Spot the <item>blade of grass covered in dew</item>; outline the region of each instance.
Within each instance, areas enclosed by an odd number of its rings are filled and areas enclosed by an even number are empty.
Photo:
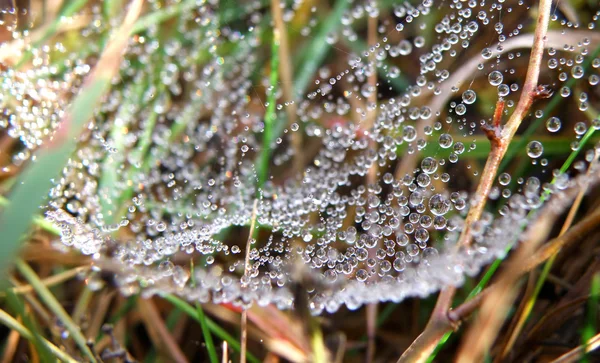
[[[104,92],[105,85],[103,81],[93,83],[85,92],[81,93],[76,102],[73,123],[75,127],[64,126],[70,128],[69,132],[72,136],[63,143],[51,149],[42,150],[34,155],[35,160],[20,174],[18,182],[11,192],[10,203],[13,207],[6,209],[0,218],[0,230],[3,234],[4,240],[0,247],[0,273],[6,277],[6,271],[11,263],[14,256],[17,252],[23,235],[28,231],[32,217],[38,213],[52,185],[51,177],[58,175],[75,149],[77,132],[71,130],[74,129],[80,130],[94,110],[89,105],[95,103]],[[83,104],[87,105],[88,110],[83,109]]]
[[[585,325],[581,333],[581,341],[583,346],[596,335],[597,331],[598,303],[600,299],[600,273],[597,273],[593,276],[590,288],[590,296],[588,300],[587,312],[587,316],[585,321]],[[589,358],[586,351],[580,362],[590,362]]]
[[[26,313],[24,302],[20,299],[12,291],[8,290],[6,293],[6,300],[7,304],[13,311],[16,315],[21,317],[23,324],[32,334],[33,338],[31,341],[35,347],[37,352],[40,356],[42,362],[51,362],[53,354],[43,342],[43,336],[34,320]]]
[[[228,342],[232,349],[239,353],[241,349],[240,343],[216,323],[206,316],[205,318],[208,329],[219,338]],[[166,300],[189,316],[198,323],[200,323],[199,317],[195,308],[181,299],[173,295],[166,294],[161,296]],[[254,363],[258,363],[261,361],[248,351],[246,355],[248,361]]]
[[[401,73],[395,78],[387,78],[389,67],[394,66],[389,62],[385,60],[381,63],[383,63],[384,67],[377,67],[378,72],[382,78],[387,80],[396,91],[401,92],[405,91],[409,85],[409,83],[405,77]],[[361,54],[368,49],[368,45],[359,39],[351,41],[344,37],[344,43],[349,47],[355,52]]]
[[[125,88],[121,91],[127,101],[120,105],[115,117],[115,122],[113,124],[107,140],[111,146],[117,149],[115,153],[106,153],[101,167],[102,173],[97,188],[105,194],[100,200],[101,211],[105,222],[109,224],[114,223],[118,223],[118,211],[121,205],[119,193],[121,189],[117,185],[122,179],[122,174],[121,165],[125,162],[126,156],[126,137],[127,129],[132,128],[129,123],[133,119],[129,116],[140,110],[142,103],[144,93],[147,89],[147,85],[145,81],[128,83]]]
[[[65,114],[59,127],[52,139],[44,144],[34,155],[31,162],[20,174],[16,184],[11,190],[10,202],[14,207],[8,209],[0,216],[0,231],[5,239],[0,247],[0,276],[6,277],[6,272],[18,250],[22,236],[26,233],[29,228],[32,217],[37,213],[53,184],[52,178],[58,176],[66,164],[71,155],[75,151],[78,139],[88,122],[92,119],[96,105],[100,102],[102,97],[110,87],[112,78],[117,72],[120,64],[121,54],[127,44],[129,29],[141,11],[143,0],[135,0],[130,6],[120,32],[117,32],[104,51],[95,67],[85,80],[82,88]]]
[[[105,22],[109,22],[111,18],[115,17],[120,9],[122,9],[123,5],[123,0],[104,0],[102,3],[102,12],[103,18]]]
[[[483,289],[489,282],[503,261],[503,258],[497,258],[490,266],[482,278],[475,287],[469,294],[466,300],[467,301],[471,299],[482,291]],[[568,169],[595,132],[596,128],[590,127],[581,140],[577,149],[572,151],[567,159],[563,164],[560,169],[561,174],[564,174]],[[452,332],[447,332],[440,341],[434,351],[426,362],[433,362],[437,354],[442,348],[445,343],[452,334]],[[542,277],[546,278],[550,269],[549,262],[553,260],[551,258],[546,264],[543,269],[538,282],[542,281]],[[550,196],[550,191],[545,191],[541,196],[542,203]],[[506,249],[506,255],[511,250],[514,243],[511,243]],[[526,219],[526,221],[532,216],[534,211],[531,211]],[[556,183],[556,178],[552,178],[551,184]],[[526,224],[524,223],[520,228]]]
[[[296,76],[294,83],[295,96],[296,98],[302,95],[308,87],[308,85],[330,49],[330,45],[327,41],[327,36],[332,33],[337,31],[341,25],[341,18],[345,12],[349,9],[351,2],[347,0],[337,0],[332,10],[323,22],[315,35],[303,53],[307,56],[295,72]]]
[[[58,30],[62,21],[66,18],[72,17],[72,16],[87,4],[88,0],[74,0],[72,1],[65,1],[62,8],[59,12],[56,17],[48,27],[44,34],[40,39],[36,41],[31,45],[31,49],[37,49],[41,45],[50,39]],[[15,69],[18,69],[31,59],[33,55],[31,50],[27,50],[22,56],[15,66]]]
[[[338,30],[341,25],[341,17],[350,7],[351,2],[347,0],[337,0],[334,7],[321,24],[314,37],[312,37],[310,42],[300,53],[306,55],[300,63],[297,70],[293,71],[295,76],[293,89],[294,93],[294,99],[300,97],[306,90],[314,75],[325,58],[331,46],[327,41],[328,35]],[[287,123],[286,115],[282,113],[273,126],[272,138],[275,139],[281,135]]]
[[[498,172],[501,173],[507,167],[510,162],[516,155],[518,150],[524,150],[526,145],[530,140],[531,137],[539,127],[540,125],[548,116],[560,103],[564,98],[556,91],[555,94],[544,109],[543,112],[544,117],[535,119],[527,129],[523,133],[521,138],[513,150],[507,150],[506,154],[500,165]],[[591,63],[600,55],[600,46],[595,49],[591,55],[586,58],[582,65],[585,72],[590,68]],[[578,80],[572,77],[565,83],[564,87],[572,88]]]
[[[158,24],[170,19],[184,12],[190,11],[196,7],[197,0],[186,0],[179,3],[154,11],[139,18],[130,30],[130,34],[135,34],[150,27],[150,26]]]
[[[279,69],[279,43],[278,34],[275,29],[273,36],[271,51],[270,80],[270,87],[267,94],[267,106],[264,118],[264,126],[261,151],[260,150],[259,161],[257,168],[258,184],[257,196],[260,192],[259,191],[264,185],[268,177],[269,163],[272,152],[271,147],[273,140],[273,125],[277,116],[276,113],[276,88],[278,83]]]
[[[49,309],[61,322],[79,348],[91,362],[96,362],[96,359],[94,355],[87,344],[87,341],[80,329],[79,326],[74,323],[69,315],[65,311],[60,303],[47,287],[42,282],[30,266],[20,259],[16,259],[15,265],[20,274],[26,279],[33,288],[39,297]]]
[[[11,316],[3,310],[0,310],[0,324],[4,325],[10,329],[17,331],[22,337],[32,342],[35,338],[33,333]],[[40,337],[41,343],[45,345],[48,350],[58,359],[63,362],[72,363],[77,363],[77,360],[74,359],[61,349],[60,349],[50,342],[44,338]]]

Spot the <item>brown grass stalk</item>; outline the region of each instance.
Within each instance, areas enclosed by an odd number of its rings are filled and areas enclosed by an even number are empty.
[[[457,245],[462,246],[470,244],[472,225],[479,220],[485,206],[499,166],[502,159],[507,150],[510,143],[520,124],[529,111],[535,99],[540,96],[538,81],[552,4],[552,0],[540,0],[533,45],[530,57],[525,81],[520,98],[514,111],[504,127],[500,129],[500,125],[492,125],[491,127],[496,129],[490,140],[492,146],[477,189],[465,221],[465,226],[459,238]],[[450,287],[441,292],[429,322],[424,331],[402,356],[399,361],[408,362],[421,362],[425,360],[437,345],[447,328],[452,326],[448,318],[448,312],[453,300],[455,289]]]
[[[155,347],[173,362],[181,363],[188,362],[188,360],[182,351],[178,343],[174,340],[164,322],[158,310],[152,301],[148,299],[138,299],[138,305],[141,316],[149,336]]]
[[[512,325],[501,353],[498,357],[499,360],[507,356],[513,346],[533,308],[534,297],[533,303],[531,301],[535,279],[535,274],[533,269],[529,276],[531,288],[528,288],[522,303],[518,310],[519,313],[515,315]],[[587,185],[582,187],[576,197],[560,230],[559,236],[563,236],[572,225],[587,189]],[[595,162],[591,162],[586,173],[589,177],[595,164]],[[558,251],[549,259],[553,261],[558,252]]]
[[[375,52],[369,52],[369,62],[371,69],[368,79],[368,83],[371,90],[366,107],[367,111],[367,118],[365,126],[365,130],[370,132],[375,122],[377,115],[377,60],[375,56]],[[376,324],[378,313],[378,304],[375,303],[366,305],[367,335],[367,345],[366,362],[372,362],[375,355],[375,346],[376,332],[377,328]],[[368,43],[369,47],[374,47],[377,42],[377,28],[378,18],[370,16],[368,18]],[[368,169],[367,180],[367,185],[376,184],[379,172],[377,163],[375,163]],[[377,151],[377,142],[373,139],[369,139],[369,148]],[[369,251],[369,254],[373,254],[377,247]]]
[[[255,199],[253,206],[251,221],[248,237],[246,245],[245,257],[244,274],[246,277],[250,272],[250,259],[249,257],[253,235],[255,227],[256,220],[257,208],[258,199]],[[241,315],[241,334],[240,363],[245,363],[246,361],[247,344],[248,330],[247,324],[248,316],[248,310],[243,308]]]
[[[279,43],[278,53],[279,57],[279,71],[281,79],[284,98],[286,105],[285,109],[287,114],[289,125],[297,122],[297,110],[293,88],[293,78],[292,63],[290,57],[290,50],[286,25],[283,16],[280,0],[271,0],[271,7],[275,28]],[[301,131],[291,132],[291,140],[294,151],[294,168],[296,173],[300,174],[304,166],[304,161],[302,148],[303,140],[303,135]]]
[[[560,214],[553,211],[547,211],[547,213],[542,213],[540,218],[528,228],[525,234],[524,241],[507,263],[507,267],[503,270],[493,288],[482,301],[481,311],[476,320],[467,332],[459,350],[457,362],[478,362],[483,360],[485,353],[489,351],[491,346],[500,330],[509,310],[517,296],[519,288],[519,280],[524,272],[520,269],[534,252],[547,238],[552,226]]]
[[[584,344],[577,347],[562,355],[556,359],[550,363],[569,363],[579,361],[585,353],[592,352],[600,347],[600,334],[596,334],[591,338]]]
[[[421,362],[426,360],[434,349],[442,336],[447,332],[457,328],[462,321],[476,310],[486,298],[495,303],[491,306],[495,309],[494,315],[502,317],[497,311],[498,299],[506,299],[511,297],[507,293],[508,286],[504,286],[500,281],[485,289],[472,299],[453,309],[449,307],[450,295],[454,295],[454,288],[450,287],[441,292],[431,317],[424,330],[404,353],[398,362]],[[522,253],[527,257],[512,265],[506,270],[511,270],[509,278],[514,279],[530,271],[546,261],[552,256],[551,251],[555,251],[565,246],[576,243],[597,229],[600,224],[600,211],[599,209],[569,229],[566,233],[551,240],[536,252],[527,250],[529,254]],[[553,215],[545,217],[547,221],[557,216]],[[529,229],[534,231],[539,230],[539,227]],[[494,294],[492,299],[492,293],[497,290]],[[536,222],[536,226],[541,225]],[[529,243],[525,241],[524,245]]]

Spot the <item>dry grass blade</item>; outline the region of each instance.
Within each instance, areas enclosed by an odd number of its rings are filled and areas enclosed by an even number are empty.
[[[20,337],[19,332],[15,330],[11,330],[6,341],[2,358],[1,363],[10,363],[14,361],[14,357]]]
[[[375,122],[377,115],[377,100],[378,96],[377,85],[377,60],[375,56],[375,52],[369,52],[369,62],[371,69],[368,79],[368,83],[370,90],[367,105],[367,117],[364,126],[366,130],[371,130]],[[366,306],[367,330],[367,340],[368,338],[366,362],[372,362],[375,355],[376,324],[378,313],[378,304],[370,304]],[[368,41],[369,47],[374,47],[377,42],[377,27],[378,17],[368,16]],[[367,185],[371,185],[377,183],[378,173],[378,166],[375,162],[369,169],[367,176]],[[377,142],[370,138],[370,148],[377,151]],[[375,248],[369,251],[370,256],[374,253]]]
[[[165,357],[169,357],[172,362],[183,363],[188,361],[188,360],[180,348],[178,343],[174,340],[166,326],[156,307],[152,301],[147,299],[139,299],[138,305],[142,319],[149,335],[155,347],[162,351]]]
[[[597,334],[587,341],[586,344],[581,345],[570,351],[564,354],[558,358],[552,361],[551,363],[569,363],[579,361],[580,358],[586,353],[592,352],[600,347],[600,334]]]
[[[291,125],[295,123],[297,118],[296,114],[297,110],[296,104],[294,98],[293,81],[292,64],[290,57],[290,48],[288,38],[288,34],[285,22],[283,18],[282,3],[278,0],[271,0],[271,9],[276,30],[276,36],[278,37],[279,45],[278,51],[279,57],[279,72],[283,88],[283,92],[286,105],[286,111],[288,119],[288,123]],[[291,137],[294,150],[294,168],[297,173],[301,172],[304,164],[302,148],[303,138],[301,132],[293,132]]]
[[[488,352],[502,325],[509,309],[517,295],[518,289],[518,281],[523,273],[519,268],[545,239],[557,217],[557,214],[547,213],[535,222],[529,229],[523,242],[513,257],[507,262],[507,266],[492,289],[483,300],[477,319],[464,336],[463,341],[457,357],[457,362],[462,363],[482,361],[486,352]],[[545,234],[539,231],[547,231]]]
[[[96,362],[96,358],[87,344],[87,341],[80,329],[80,327],[75,324],[59,302],[49,289],[42,283],[36,273],[31,268],[31,267],[21,260],[17,260],[16,265],[17,269],[34,288],[35,291],[48,308],[62,323],[80,349],[91,362]]]
[[[88,271],[91,268],[88,266],[83,266],[75,268],[60,273],[47,278],[41,279],[42,284],[48,287],[52,287],[62,283],[75,277],[84,272]],[[11,292],[18,295],[33,292],[34,290],[33,286],[29,284],[25,285],[21,285],[10,289]],[[7,292],[0,292],[0,296],[4,296]]]
[[[227,341],[223,341],[222,344],[222,358],[221,362],[224,363],[228,363],[229,361],[228,345]]]
[[[16,320],[4,311],[0,309],[0,323],[17,332],[23,337],[31,341],[31,340],[35,339],[34,334],[31,332]],[[62,350],[42,337],[41,342],[60,360],[64,362],[71,363],[76,363],[77,361],[71,357]]]
[[[255,228],[258,199],[255,199],[253,205],[251,221],[246,246],[245,258],[244,273],[247,276],[250,272],[250,254],[251,244]],[[248,337],[247,327],[248,309],[243,309],[241,316],[241,350],[240,363],[246,363],[247,341],[247,335]]]
[[[502,359],[509,353],[513,346],[533,308],[535,302],[544,281],[550,269],[557,254],[554,254],[548,261],[544,267],[543,273],[540,275],[539,280],[533,289],[530,294],[525,295],[527,300],[524,304],[522,309],[518,309],[520,313],[515,315],[513,326],[511,330],[505,345],[498,359]],[[571,227],[584,196],[587,191],[587,185],[581,187],[581,189],[577,195],[569,211],[566,219],[558,235],[561,236]],[[590,176],[593,169],[597,163],[591,162],[588,168],[587,175]],[[530,273],[530,279],[533,284],[534,278],[534,274]]]

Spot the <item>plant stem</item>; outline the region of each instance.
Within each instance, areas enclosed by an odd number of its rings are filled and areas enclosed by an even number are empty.
[[[96,358],[87,345],[87,341],[80,329],[72,320],[55,297],[39,278],[30,266],[18,258],[15,264],[17,269],[31,285],[40,298],[50,310],[61,322],[72,337],[75,342],[91,362],[96,362]]]
[[[255,199],[253,206],[251,221],[248,237],[246,245],[244,272],[245,277],[249,276],[250,270],[249,266],[250,260],[249,256],[250,254],[251,244],[255,229],[256,216],[257,212],[257,207],[258,199]],[[243,309],[241,315],[241,350],[240,363],[246,363],[247,339],[247,309]]]
[[[470,208],[465,221],[465,226],[457,242],[457,246],[465,246],[471,243],[471,229],[473,224],[480,219],[487,200],[500,163],[510,143],[520,124],[529,111],[534,100],[539,97],[538,82],[544,47],[552,4],[552,0],[540,0],[536,28],[524,86],[519,100],[515,110],[502,130],[499,129],[499,125],[491,125],[492,128],[496,127],[494,137],[490,137],[492,146],[477,189],[473,198],[474,202]],[[452,325],[448,317],[448,312],[451,307],[455,292],[455,287],[449,287],[441,292],[429,322],[423,332],[400,358],[399,362],[424,362]]]
[[[281,79],[284,98],[286,103],[285,107],[289,124],[291,125],[296,122],[297,116],[297,109],[295,101],[294,103],[293,82],[292,63],[290,59],[290,50],[286,25],[283,19],[283,14],[280,0],[271,0],[271,9],[274,22],[279,35],[279,46],[278,51],[279,61],[279,71]],[[291,141],[294,151],[294,168],[296,173],[301,173],[304,163],[302,150],[303,134],[299,131],[292,131],[291,136]]]
[[[4,325],[13,330],[17,331],[22,337],[31,341],[35,338],[32,332],[26,328],[6,312],[0,309],[0,323]],[[64,362],[73,363],[78,362],[66,353],[44,338],[40,337],[40,341],[59,359]]]

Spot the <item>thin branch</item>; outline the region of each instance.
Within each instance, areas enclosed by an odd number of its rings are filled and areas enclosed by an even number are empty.
[[[486,288],[472,299],[467,301],[454,309],[450,309],[451,301],[454,295],[454,288],[445,289],[440,294],[430,320],[424,330],[404,353],[398,362],[422,362],[427,359],[443,335],[447,332],[457,328],[461,322],[476,310],[487,296],[491,295],[494,290],[498,288],[499,282]],[[518,264],[511,269],[519,276],[528,272],[540,265],[552,256],[551,251],[555,251],[563,247],[577,242],[595,230],[600,226],[600,209],[575,225],[564,234],[551,240],[542,247],[537,253],[533,253],[524,263]],[[493,308],[497,308],[497,300],[491,299],[495,303]]]
[[[452,301],[455,291],[455,287],[448,287],[441,291],[431,316],[423,332],[419,335],[402,355],[397,362],[402,363],[423,362],[430,356],[440,340],[446,332],[454,329],[460,317],[456,314],[451,321],[448,315],[451,307]]]
[[[480,219],[494,181],[499,165],[510,143],[520,124],[529,111],[534,100],[539,97],[545,96],[544,89],[539,89],[538,84],[540,69],[548,27],[552,2],[551,0],[539,0],[539,11],[531,54],[522,93],[516,108],[503,129],[493,133],[492,138],[492,148],[473,199],[473,203],[470,208],[465,222],[465,226],[456,245],[461,246],[469,245],[471,240],[471,229],[473,224]],[[456,289],[451,288],[441,293],[433,313],[428,324],[423,332],[400,358],[399,362],[422,362],[426,360],[449,328],[450,322],[447,315]],[[495,114],[499,116],[498,108],[503,107],[503,103],[499,103]],[[449,307],[444,311],[439,311],[439,308]],[[490,127],[501,127],[494,124]]]
[[[367,117],[365,129],[370,132],[374,125],[377,114],[377,60],[375,56],[375,52],[369,52],[369,62],[371,70],[368,79],[368,84],[371,92],[370,92],[367,103]],[[375,354],[375,343],[377,328],[378,305],[375,303],[366,305],[367,331],[367,337],[368,341],[367,345],[366,362],[369,363],[373,361]],[[377,27],[378,17],[368,16],[368,43],[369,47],[374,47],[377,42]],[[378,168],[377,162],[375,163],[368,169],[367,180],[367,185],[377,184]],[[377,150],[377,143],[372,137],[369,141],[369,148],[373,150]],[[369,250],[369,254],[373,254],[377,248]],[[373,1],[372,6],[376,6]]]
[[[596,334],[591,338],[583,345],[581,345],[564,354],[551,362],[554,363],[568,363],[577,361],[586,353],[592,352],[592,351],[597,349],[600,345],[600,334]]]
[[[546,213],[541,213],[541,217],[534,222],[527,230],[524,235],[524,241],[507,263],[507,267],[503,270],[493,288],[489,290],[481,305],[481,312],[464,337],[458,355],[457,362],[475,362],[483,360],[485,354],[490,348],[497,336],[518,293],[519,281],[523,273],[520,268],[542,242],[546,240],[549,233],[559,214],[550,212]]]
[[[88,266],[83,266],[74,268],[46,278],[39,280],[47,287],[51,287],[57,285],[74,277],[83,272],[87,271],[92,267]],[[29,293],[35,291],[33,286],[29,284],[21,285],[12,288],[8,290],[13,293],[19,295]],[[7,292],[0,292],[0,297],[5,296]]]
[[[257,207],[258,199],[255,199],[253,205],[250,228],[246,245],[245,257],[244,274],[247,277],[250,272],[250,265],[249,267],[250,259],[250,254],[251,244],[254,232],[257,212]],[[246,363],[247,341],[247,319],[248,311],[244,308],[241,314],[241,336],[240,363]]]
[[[522,121],[529,111],[535,99],[549,96],[544,86],[538,86],[538,81],[550,15],[552,0],[539,0],[539,13],[526,77],[518,104],[504,127],[500,130],[496,130],[495,135],[501,136],[492,138],[492,148],[482,174],[481,178],[466,219],[464,228],[458,242],[460,246],[469,245],[471,241],[471,230],[474,223],[479,220],[485,206],[501,160],[505,154],[512,139]],[[491,127],[500,127],[493,124]]]
[[[297,121],[297,108],[294,100],[292,63],[290,59],[290,50],[286,25],[283,16],[280,0],[271,0],[271,9],[275,26],[277,41],[279,41],[279,46],[278,50],[280,62],[279,67],[283,89],[283,93],[286,104],[286,111],[288,119],[288,123],[291,125]],[[303,137],[302,132],[291,132],[291,140],[294,151],[294,168],[297,173],[301,173],[304,165],[304,161],[302,149]]]

